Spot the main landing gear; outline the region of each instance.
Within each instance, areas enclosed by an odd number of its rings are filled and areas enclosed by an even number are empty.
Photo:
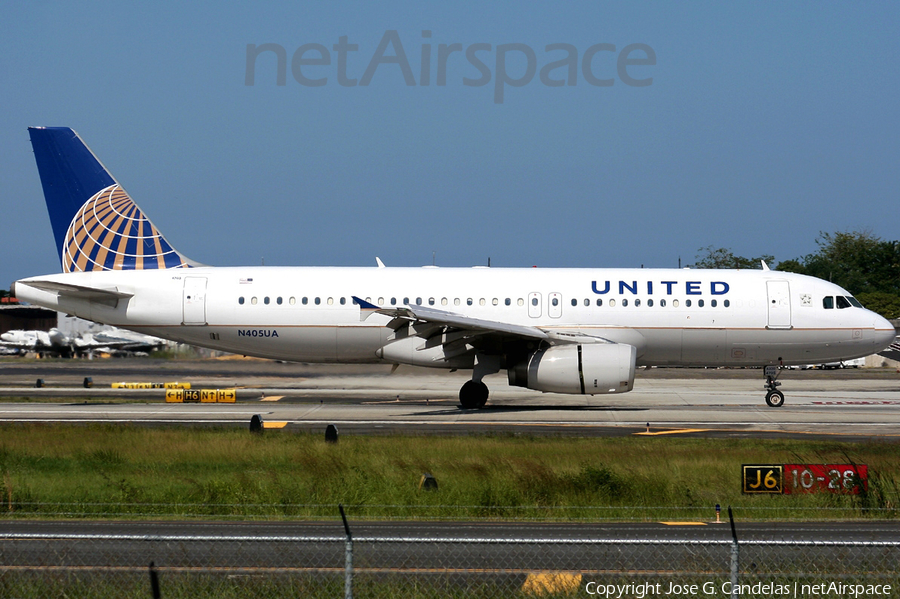
[[[484,376],[499,372],[501,365],[501,356],[494,354],[487,354],[479,352],[475,357],[472,380],[466,382],[459,391],[460,409],[476,409],[484,407],[488,399],[489,393],[488,387],[482,381]]]
[[[459,395],[460,407],[463,409],[475,409],[484,407],[487,401],[489,393],[488,387],[481,381],[470,380],[465,383],[460,390]]]
[[[776,380],[779,374],[778,367],[774,366],[766,366],[764,372],[766,379],[765,389],[767,389],[766,402],[770,407],[781,407],[784,403],[785,398],[783,393],[776,388],[782,384]]]

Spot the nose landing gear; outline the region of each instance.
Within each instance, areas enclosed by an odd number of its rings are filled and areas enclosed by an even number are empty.
[[[766,402],[770,407],[781,407],[784,403],[785,398],[783,393],[776,388],[782,384],[776,380],[780,371],[777,366],[766,366],[764,372],[766,379],[765,389],[767,389]]]

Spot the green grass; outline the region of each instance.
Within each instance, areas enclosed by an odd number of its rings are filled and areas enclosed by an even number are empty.
[[[896,444],[779,440],[728,440],[631,437],[617,438],[570,438],[502,436],[343,436],[337,445],[326,444],[321,436],[272,430],[257,436],[244,430],[14,424],[0,426],[0,517],[144,517],[337,518],[336,504],[344,503],[351,518],[468,518],[574,520],[633,519],[714,519],[714,505],[733,506],[738,519],[897,518],[900,514],[900,453]],[[741,463],[850,463],[869,465],[869,492],[859,496],[819,495],[755,496],[741,494]],[[439,484],[437,492],[416,488],[423,472],[433,473]]]

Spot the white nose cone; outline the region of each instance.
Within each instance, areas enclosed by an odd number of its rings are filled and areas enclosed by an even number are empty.
[[[874,324],[874,333],[878,346],[875,352],[883,350],[891,344],[897,336],[897,331],[894,327],[891,322],[877,314]]]

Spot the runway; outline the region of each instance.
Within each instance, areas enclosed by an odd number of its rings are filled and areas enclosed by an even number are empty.
[[[798,436],[855,440],[900,438],[900,373],[883,369],[844,371],[784,371],[780,377],[787,400],[781,409],[765,405],[761,370],[656,369],[638,372],[633,392],[618,395],[574,396],[541,393],[508,386],[504,376],[496,375],[484,379],[491,389],[490,403],[482,410],[459,410],[456,394],[468,374],[405,368],[392,375],[386,366],[326,366],[255,361],[163,361],[134,359],[130,360],[28,362],[4,360],[0,365],[1,422],[135,423],[145,425],[208,425],[247,426],[255,413],[268,422],[285,423],[286,429],[320,431],[332,423],[343,433],[364,434],[456,434],[498,432],[565,435],[622,435],[746,437]],[[195,387],[238,388],[236,404],[165,404],[162,390],[113,390],[110,383],[122,381],[190,381]],[[34,379],[43,377],[48,387],[33,389]],[[93,388],[80,387],[85,376],[92,377]]]
[[[729,541],[733,538],[727,518],[717,524],[714,518],[693,522],[664,523],[658,522],[581,522],[562,523],[475,521],[392,521],[386,522],[354,521],[351,514],[350,525],[353,537],[372,538],[399,538],[427,540],[441,538],[510,540],[517,539],[547,540],[552,539],[589,540],[595,539],[690,541]],[[269,538],[300,537],[344,540],[346,536],[341,520],[334,521],[300,522],[141,521],[5,521],[0,524],[0,537],[37,538],[84,535],[125,536],[188,536],[210,538]],[[833,522],[742,522],[738,511],[736,529],[739,541],[773,542],[798,541],[825,543],[839,539],[846,542],[887,542],[900,544],[900,522],[888,520]]]
[[[267,584],[296,584],[304,577],[313,577],[316,585],[340,583],[351,562],[355,585],[386,591],[413,580],[422,588],[503,589],[505,594],[527,589],[530,581],[562,577],[571,581],[574,589],[593,580],[616,579],[691,582],[727,581],[729,558],[735,561],[730,525],[696,523],[692,526],[668,526],[658,523],[628,524],[438,523],[404,522],[353,525],[352,547],[339,523],[295,523],[97,522],[75,523],[45,522],[9,522],[0,527],[1,576],[26,588],[31,581],[68,574],[93,577],[117,588],[130,583],[124,577],[146,572],[147,564],[153,561],[168,584],[180,589],[191,581],[176,582],[178,575],[257,576]],[[896,585],[897,527],[892,523],[850,523],[812,524],[758,523],[739,526],[742,581],[780,577],[803,578],[816,571],[841,580],[854,577]]]

